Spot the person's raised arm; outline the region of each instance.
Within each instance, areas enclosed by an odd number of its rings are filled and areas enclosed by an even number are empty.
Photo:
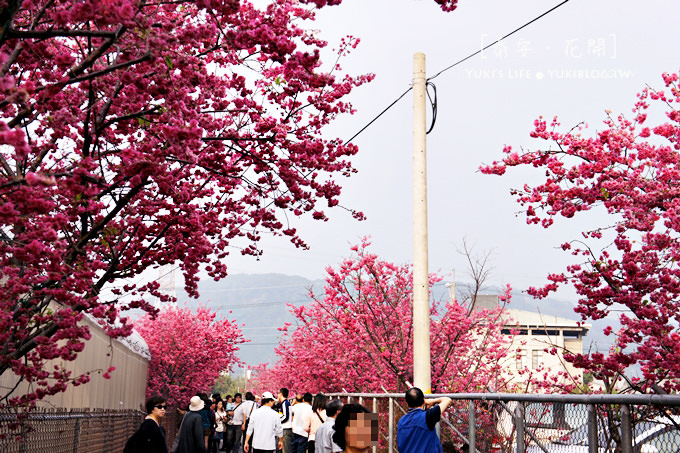
[[[428,408],[439,404],[441,413],[442,413],[451,405],[453,400],[448,397],[441,397],[437,398],[433,398],[425,399],[425,403]]]

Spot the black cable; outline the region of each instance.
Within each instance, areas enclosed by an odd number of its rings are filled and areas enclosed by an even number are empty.
[[[429,128],[426,132],[426,135],[430,133],[433,129],[435,125],[437,116],[437,96],[436,85],[431,82],[427,82],[426,84],[426,92],[432,108],[432,119],[431,124]],[[427,88],[432,87],[434,100],[430,95],[430,92]]]
[[[570,1],[571,0],[564,0],[563,2],[555,6],[549,10],[518,28],[507,34],[501,38],[479,50],[462,59],[440,71],[433,76],[427,79],[429,81],[437,77],[450,69],[479,54],[503,40],[507,38],[550,13]]]
[[[358,132],[348,140],[345,144],[348,144],[355,138],[372,124],[381,116],[386,112],[400,100],[410,91],[412,90],[412,85],[394,101],[379,114],[367,124]]]
[[[426,80],[429,82],[443,73],[486,50],[538,20],[570,1],[571,0],[565,0],[537,17],[492,43],[449,66],[439,72]],[[348,144],[377,120],[381,116],[386,112],[407,94],[412,88],[411,86],[395,100],[346,142]],[[434,96],[434,101],[430,98],[433,110],[432,124],[427,132],[429,134],[433,128],[436,120],[437,107],[436,96],[436,87],[432,84],[428,83],[428,86],[433,86]],[[428,97],[430,97],[429,92],[428,93]]]

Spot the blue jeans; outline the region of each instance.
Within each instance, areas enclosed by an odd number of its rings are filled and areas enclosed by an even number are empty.
[[[307,444],[308,442],[308,438],[304,436],[297,434],[293,433],[291,443],[291,453],[306,453]]]

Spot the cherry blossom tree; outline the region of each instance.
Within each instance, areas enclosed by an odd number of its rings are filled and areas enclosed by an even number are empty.
[[[146,301],[152,295],[167,301],[157,282],[134,284],[142,272],[157,265],[176,264],[183,272],[187,291],[196,298],[199,268],[204,267],[212,278],[227,275],[225,259],[234,245],[245,254],[259,255],[257,242],[264,232],[287,236],[298,248],[306,246],[286,217],[306,214],[325,221],[324,207],[337,206],[340,187],[333,178],[354,172],[348,158],[358,150],[338,139],[322,137],[324,127],[340,114],[353,112],[344,98],[354,87],[370,80],[371,76],[350,77],[339,74],[337,65],[323,70],[319,52],[327,44],[302,26],[315,17],[307,2],[273,1],[261,10],[246,2],[218,0],[163,2],[148,0],[7,0],[0,2],[0,185],[0,271],[3,283],[0,287],[0,374],[10,370],[37,388],[33,393],[4,400],[14,405],[29,404],[45,395],[65,390],[67,383],[86,383],[88,376],[71,376],[63,369],[45,369],[44,362],[51,359],[73,360],[91,334],[78,322],[86,312],[102,323],[111,336],[127,335],[132,328],[121,312],[131,307],[153,311]],[[102,289],[121,279],[110,297],[101,297]],[[357,44],[348,38],[337,51],[342,55]]]
[[[277,388],[283,385],[306,391],[361,391],[365,392],[402,391],[409,387],[407,382],[413,382],[412,273],[409,266],[401,266],[383,261],[367,250],[369,242],[365,240],[351,250],[355,253],[335,269],[328,267],[324,296],[310,294],[314,301],[308,306],[292,307],[299,326],[283,328],[284,336],[276,351],[280,360],[271,367],[261,367],[257,372],[262,388]],[[494,310],[474,310],[457,303],[436,303],[432,306],[431,339],[432,391],[437,392],[486,391],[487,384],[502,390],[506,383],[502,371],[502,361],[513,352],[509,350],[509,338],[501,334],[501,308]],[[433,274],[430,279],[431,285],[441,279]]]
[[[340,186],[335,179],[355,172],[348,160],[358,149],[322,132],[337,116],[354,112],[345,98],[355,87],[369,81],[373,76],[345,76],[336,62],[324,68],[320,55],[326,44],[308,26],[318,8],[341,4],[341,0],[276,0],[259,7],[239,0],[0,0],[0,315],[0,374],[11,371],[36,389],[27,395],[0,394],[0,404],[30,405],[42,397],[88,381],[88,375],[72,376],[63,368],[45,368],[46,360],[74,360],[91,334],[79,322],[86,313],[101,323],[112,337],[129,334],[131,328],[123,313],[131,307],[153,312],[147,301],[150,295],[167,300],[156,282],[138,283],[140,274],[152,267],[173,264],[181,268],[189,295],[197,296],[198,271],[203,268],[215,279],[227,275],[226,257],[234,247],[245,254],[260,255],[257,242],[264,233],[287,236],[296,247],[307,247],[289,218],[304,215],[327,221],[324,209],[339,205]],[[338,57],[351,50],[359,41],[348,37],[337,49]],[[455,9],[456,0],[435,0],[445,12]],[[101,296],[106,286],[113,286],[113,296]]]
[[[538,169],[545,179],[542,183],[511,190],[519,204],[526,208],[526,222],[548,228],[559,218],[582,219],[587,211],[599,211],[607,216],[604,224],[582,231],[581,237],[563,243],[562,250],[574,256],[574,262],[563,272],[549,275],[546,286],[531,289],[530,293],[539,298],[545,297],[563,285],[572,285],[580,297],[576,310],[583,318],[596,320],[617,315],[620,327],[607,327],[604,334],[616,336],[616,346],[608,351],[594,351],[582,354],[564,355],[566,359],[604,381],[610,391],[634,364],[642,369],[642,378],[628,381],[633,387],[643,391],[658,384],[670,391],[680,389],[680,266],[680,153],[680,88],[677,74],[663,74],[665,89],[646,88],[639,94],[631,117],[607,115],[602,129],[586,136],[584,124],[562,133],[558,120],[536,119],[531,136],[544,143],[538,150],[518,153],[506,146],[503,160],[481,168],[484,173],[503,175],[510,167],[530,166]]]
[[[215,320],[216,314],[204,307],[198,307],[195,314],[189,308],[167,308],[160,311],[155,318],[151,315],[147,315],[135,321],[134,326],[148,344],[151,355],[147,387],[147,397],[160,394],[166,398],[171,405],[180,406],[187,404],[190,398],[198,392],[208,392],[222,372],[229,372],[239,361],[236,355],[239,344],[245,342],[241,332],[234,321],[226,320]]]

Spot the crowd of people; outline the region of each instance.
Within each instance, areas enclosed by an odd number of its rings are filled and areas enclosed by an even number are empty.
[[[147,416],[139,428],[127,442],[124,453],[216,453],[365,453],[378,441],[378,417],[361,405],[354,403],[343,404],[338,398],[330,400],[323,394],[303,393],[290,398],[288,388],[281,388],[276,397],[270,392],[264,392],[258,399],[252,393],[227,395],[224,399],[218,394],[209,395],[200,393],[192,397],[184,410],[178,409],[182,416],[172,447],[168,451],[164,429],[160,422],[167,409],[166,400],[160,396],[149,398],[146,403]],[[397,433],[398,452],[403,453],[443,453],[444,449],[436,431],[441,415],[453,403],[450,398],[444,397],[427,399],[421,390],[413,387],[404,394],[409,411],[399,419]]]
[[[124,453],[216,453],[220,452],[245,453],[364,453],[377,443],[378,435],[377,416],[361,405],[353,403],[345,404],[339,399],[329,399],[323,394],[302,393],[289,398],[288,388],[281,388],[276,397],[270,392],[264,392],[259,398],[247,391],[244,400],[240,393],[223,398],[218,394],[209,395],[200,393],[192,397],[186,407],[179,409],[181,420],[172,446],[168,450],[165,431],[160,422],[167,409],[166,400],[160,396],[149,398],[146,403],[147,416],[140,427],[127,442]]]

